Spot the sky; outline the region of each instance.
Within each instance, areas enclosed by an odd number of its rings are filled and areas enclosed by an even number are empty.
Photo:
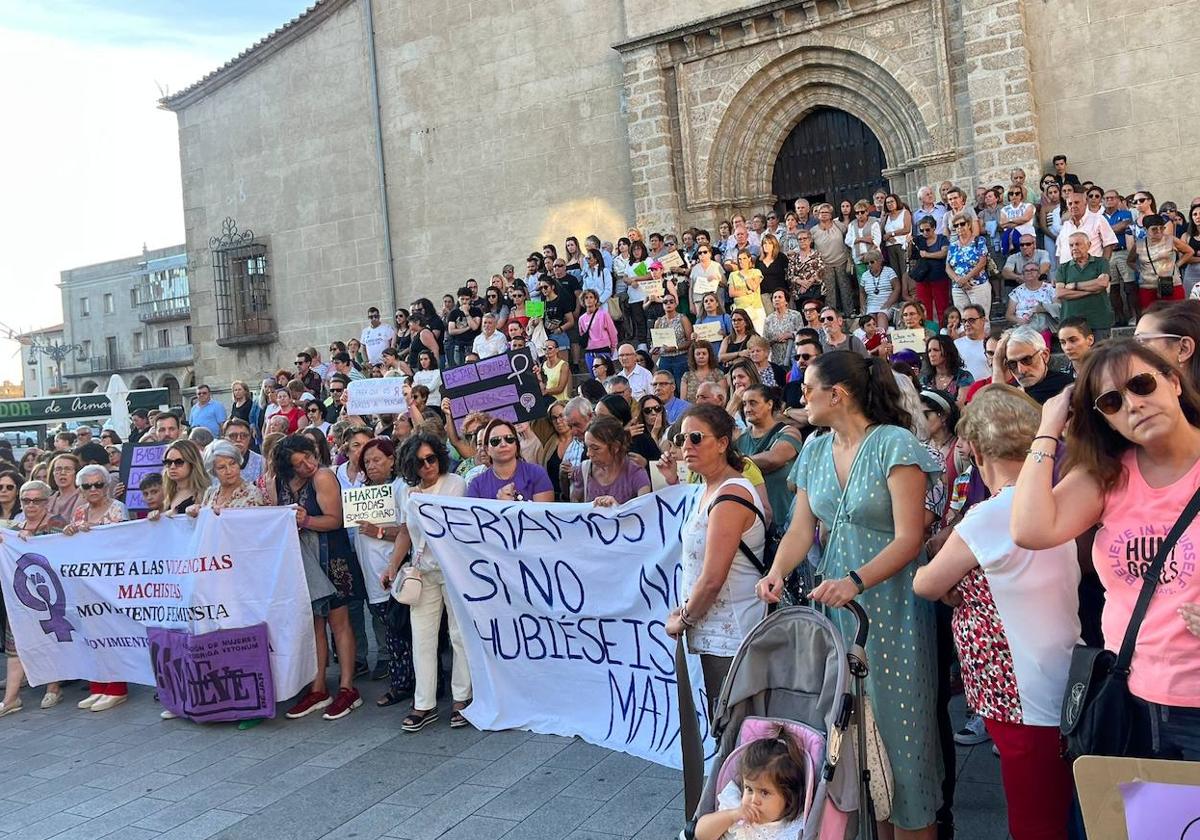
[[[0,336],[0,380],[18,381],[21,369],[17,343],[6,338],[7,328],[21,331],[62,322],[59,272],[64,269],[140,254],[142,247],[163,247],[184,242],[176,115],[157,108],[157,99],[191,84],[303,11],[312,0],[92,0],[0,0],[0,172]]]

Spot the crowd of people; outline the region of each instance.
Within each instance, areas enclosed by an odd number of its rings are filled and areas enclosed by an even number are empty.
[[[871,619],[867,686],[896,781],[890,818],[897,837],[952,837],[956,744],[995,742],[1014,839],[1068,837],[1073,789],[1058,730],[1069,661],[1076,642],[1118,647],[1155,547],[1200,484],[1200,198],[1185,215],[1143,189],[1130,194],[1076,178],[1061,155],[1035,188],[1018,169],[1006,186],[922,188],[911,205],[887,191],[837,207],[798,200],[785,212],[733,217],[717,229],[565,240],[528,254],[521,277],[510,263],[482,284],[472,278],[439,303],[423,296],[385,320],[374,306],[360,335],[298,350],[293,364],[253,386],[237,380],[225,405],[203,384],[187,413],[134,412],[129,442],[166,442],[162,473],[140,482],[152,518],[258,505],[294,505],[317,638],[318,678],[286,713],[339,719],[363,704],[356,679],[386,680],[377,705],[407,704],[401,727],[415,733],[438,720],[438,693],[451,694],[449,726],[464,726],[472,689],[462,640],[437,569],[402,514],[407,493],[614,506],[680,481],[702,485],[702,497],[683,533],[681,604],[664,621],[700,658],[709,698],[714,698],[742,640],[772,603],[796,597],[834,609],[856,599]],[[124,443],[115,431],[84,428],[57,433],[52,452],[32,450],[0,471],[0,514],[24,535],[80,532],[129,517],[116,469]],[[1147,754],[1200,761],[1200,618],[1190,562],[1175,562],[1155,593],[1134,655],[1130,686],[1140,705]],[[524,347],[533,349],[543,392],[553,398],[545,418],[522,424],[479,413],[453,418],[441,371]],[[395,525],[342,526],[341,489],[394,483],[401,512]],[[403,376],[407,414],[357,417],[347,411],[347,388],[358,378]],[[21,708],[19,652],[6,631],[8,673],[0,717]],[[92,684],[80,707],[103,712],[126,699],[123,684]],[[947,703],[961,684],[972,714],[953,732]],[[422,579],[418,600],[399,611],[394,597],[414,575]],[[336,689],[326,682],[331,649],[338,664]],[[40,705],[58,704],[63,687],[51,685]],[[1133,339],[1109,337],[1114,326],[1134,325]],[[379,660],[368,663],[370,632]]]

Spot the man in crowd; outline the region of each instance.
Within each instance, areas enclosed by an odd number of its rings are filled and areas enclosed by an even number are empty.
[[[1037,264],[1039,271],[1039,276],[1048,276],[1050,271],[1050,259],[1048,254],[1045,250],[1036,248],[1036,241],[1033,234],[1022,233],[1019,240],[1019,248],[1008,257],[1001,272],[1003,278],[1011,284],[1018,285],[1024,282],[1024,271],[1027,264]]]
[[[466,286],[457,289],[458,306],[450,312],[446,325],[447,338],[444,344],[448,367],[457,367],[463,365],[467,351],[471,351],[475,338],[480,334],[482,314],[481,309],[472,303],[470,291]]]
[[[336,423],[342,415],[344,395],[351,378],[336,372],[330,379],[329,396],[324,402],[325,410],[325,422]]]
[[[180,439],[182,432],[179,418],[173,412],[161,412],[156,419],[154,434],[155,442],[166,443],[174,442]]]
[[[1058,330],[1058,337],[1063,353],[1070,362],[1071,368],[1069,372],[1073,379],[1077,377],[1084,362],[1094,346],[1095,338],[1092,330],[1085,318],[1073,317],[1062,320]]]
[[[652,383],[653,393],[664,405],[667,423],[674,423],[692,404],[677,397],[674,376],[668,371],[660,370],[653,374]]]
[[[1069,183],[1077,187],[1082,186],[1079,179],[1075,174],[1067,172],[1068,166],[1067,156],[1062,154],[1058,154],[1053,157],[1052,162],[1054,170],[1053,176],[1060,186]]]
[[[809,365],[822,354],[821,343],[807,334],[802,334],[797,337],[795,345],[795,360],[797,371],[783,387],[783,397],[786,407],[783,415],[804,430],[809,424],[807,407],[804,407],[803,392],[804,373]]]
[[[364,379],[365,375],[353,367],[349,354],[344,352],[334,354],[332,361],[335,371],[335,375],[339,374],[351,381]],[[319,393],[314,393],[313,398],[319,398]]]
[[[913,221],[918,224],[922,218],[931,217],[935,223],[935,230],[940,230],[942,226],[942,220],[946,213],[946,208],[936,202],[933,189],[927,185],[918,189],[918,206],[912,210]]]
[[[847,350],[855,352],[864,357],[870,356],[861,340],[855,336],[844,331],[844,317],[838,310],[827,306],[821,311],[821,321],[823,330],[822,347],[822,352],[832,352],[838,350]]]
[[[93,442],[93,432],[90,426],[86,425],[82,425],[75,430],[76,439],[74,445],[76,449],[85,445]]]
[[[496,330],[496,316],[489,312],[483,316],[481,320],[482,330],[475,338],[472,345],[472,350],[482,359],[503,354],[508,350],[508,344],[504,335]]]
[[[367,354],[368,362],[372,364],[378,364],[380,360],[383,349],[394,342],[396,335],[394,328],[390,325],[381,323],[379,309],[373,306],[368,309],[368,326],[363,329],[360,336],[360,341]]]
[[[251,449],[252,433],[250,424],[238,417],[234,417],[225,422],[224,429],[224,438],[234,445],[241,455],[241,476],[247,483],[254,483],[264,472],[264,462],[262,456]]]
[[[1024,324],[1007,332],[999,340],[992,362],[992,382],[1006,382],[1006,370],[1015,379],[1016,385],[1039,404],[1043,404],[1072,383],[1073,377],[1068,373],[1052,370],[1049,365],[1050,352],[1040,331]]]
[[[310,393],[319,398],[322,392],[323,382],[320,374],[313,369],[313,356],[305,350],[297,353],[295,364],[296,370],[296,377]]]
[[[1102,257],[1108,262],[1116,244],[1116,236],[1102,214],[1087,212],[1086,197],[1082,192],[1075,192],[1067,199],[1068,215],[1062,220],[1060,232],[1056,241],[1058,263],[1065,263],[1071,259],[1069,240],[1076,232],[1085,234],[1088,238],[1088,252],[1095,257]]]
[[[977,215],[973,209],[967,206],[967,197],[965,191],[957,186],[951,186],[945,194],[949,209],[943,216],[939,224],[938,233],[952,239],[957,236],[949,227],[950,220],[959,213],[965,215],[971,223],[973,236],[978,237],[982,232],[980,222]]]
[[[984,353],[988,323],[983,307],[974,304],[963,307],[962,315],[964,335],[954,341],[963,364],[976,380],[990,376],[991,367]]]
[[[1117,239],[1110,256],[1110,298],[1117,323],[1123,323],[1127,317],[1130,325],[1136,324],[1137,312],[1137,279],[1133,269],[1128,263],[1126,237],[1133,222],[1132,212],[1122,206],[1122,199],[1118,192],[1110,189],[1105,192],[1103,198],[1103,216]]]
[[[204,428],[211,432],[215,437],[220,435],[222,425],[227,418],[227,413],[223,405],[219,402],[212,400],[210,386],[201,383],[197,388],[196,393],[197,402],[192,406],[189,416],[189,423],[193,428],[200,427]]]
[[[619,347],[617,355],[621,370],[617,371],[618,375],[624,376],[629,385],[631,398],[636,401],[651,391],[652,383],[652,377],[649,371],[639,365],[635,348],[630,344],[624,344]]]
[[[1089,251],[1091,243],[1089,235],[1082,231],[1076,231],[1069,236],[1070,260],[1059,265],[1056,280],[1056,297],[1062,303],[1060,321],[1077,316],[1084,318],[1091,327],[1097,339],[1102,340],[1107,337],[1114,319],[1109,293],[1110,276],[1108,260],[1100,256],[1094,256]]]
[[[817,220],[812,211],[812,207],[809,201],[804,198],[797,198],[794,203],[794,210],[796,214],[799,228],[804,229],[810,229],[817,224]]]
[[[604,389],[606,394],[620,397],[628,404],[632,407],[633,400],[630,387],[629,380],[623,375],[617,374],[607,378],[604,382]]]

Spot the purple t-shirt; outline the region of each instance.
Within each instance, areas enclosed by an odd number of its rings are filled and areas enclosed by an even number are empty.
[[[616,498],[618,503],[622,504],[636,497],[639,489],[652,485],[646,468],[640,466],[627,456],[621,470],[610,485],[602,485],[590,471],[585,493],[583,493],[583,501],[590,502],[599,496],[610,495]],[[578,465],[573,468],[572,479],[572,491],[582,492],[584,488],[582,474],[583,465]],[[590,462],[583,462],[590,466]]]
[[[517,495],[526,500],[532,499],[536,493],[553,492],[553,486],[547,473],[543,467],[524,461],[519,461],[514,475],[509,479],[500,479],[491,468],[478,475],[469,482],[466,495],[475,498],[495,499],[500,488],[511,482],[515,484]]]

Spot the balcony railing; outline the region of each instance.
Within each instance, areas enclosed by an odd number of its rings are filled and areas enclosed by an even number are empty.
[[[148,289],[139,289],[138,316],[143,323],[149,323],[173,320],[182,320],[190,317],[190,295],[161,299],[148,299]]]
[[[100,355],[90,357],[85,361],[91,373],[108,373],[115,372],[121,369],[121,360],[119,356]]]
[[[159,366],[181,364],[190,364],[193,360],[193,347],[189,344],[156,348],[147,348],[142,351],[142,363],[147,366]]]

